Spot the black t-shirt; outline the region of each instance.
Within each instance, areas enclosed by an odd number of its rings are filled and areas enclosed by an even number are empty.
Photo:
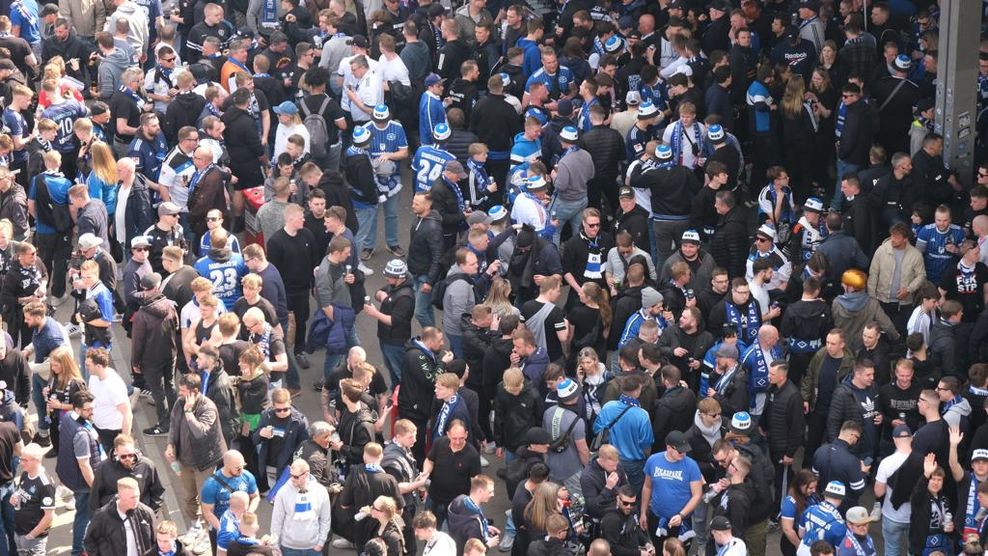
[[[33,478],[23,471],[19,485],[12,496],[11,502],[16,503],[15,522],[15,532],[20,535],[25,535],[29,533],[36,527],[43,517],[46,510],[55,510],[55,484],[45,471]],[[44,537],[48,535],[47,530],[39,536]]]
[[[111,113],[111,124],[115,132],[115,136],[123,142],[129,142],[134,138],[134,134],[122,134],[116,128],[116,121],[121,118],[126,119],[127,125],[136,128],[140,126],[140,117],[142,112],[136,102],[128,95],[118,90],[111,95],[109,106]]]
[[[342,366],[332,372],[329,377],[328,382],[324,385],[332,392],[339,392],[340,381],[348,378],[352,378],[352,373],[345,362]],[[379,395],[387,393],[388,389],[387,384],[382,373],[378,372],[374,372],[368,390],[369,394],[376,400]],[[372,404],[372,408],[377,407]]]
[[[259,308],[264,315],[265,321],[273,326],[278,326],[279,322],[275,309],[272,303],[264,298],[260,298],[257,304],[250,304],[245,297],[241,297],[234,303],[233,311],[241,320],[248,309],[255,307]],[[249,333],[243,325],[241,328],[241,336],[244,340],[248,337]]]
[[[985,306],[983,293],[984,289],[984,284],[988,283],[988,267],[979,261],[975,265],[973,272],[967,273],[961,273],[957,264],[945,270],[938,287],[946,292],[946,298],[960,302],[963,308],[962,322],[975,322]]]
[[[267,239],[267,246],[268,260],[278,271],[282,278],[287,294],[307,292],[311,286],[313,278],[313,269],[318,267],[324,254],[318,253],[317,243],[314,236],[308,228],[303,228],[292,237],[283,229],[279,229]]]
[[[463,449],[458,452],[453,452],[450,448],[450,439],[445,436],[435,441],[426,457],[434,463],[428,495],[436,501],[445,505],[451,502],[456,496],[470,493],[470,479],[482,472],[479,453],[468,441]]]
[[[12,464],[14,447],[22,440],[15,424],[8,421],[4,421],[0,423],[0,457],[0,476],[0,484],[5,484],[13,480],[16,469]]]
[[[566,325],[565,316],[563,312],[558,306],[554,306],[545,320],[544,328],[545,326],[546,347],[548,355],[550,361],[555,361],[563,356],[562,346],[556,332],[566,330]],[[521,309],[521,313],[522,321],[525,322],[537,314],[544,304],[536,299],[526,302]]]
[[[585,347],[592,347],[597,348],[598,341],[601,337],[603,326],[599,309],[594,309],[580,303],[573,306],[567,314],[567,318],[573,326],[573,337],[574,347],[582,348]],[[596,326],[597,334],[592,337],[588,337],[593,331]],[[580,341],[580,346],[575,343]]]
[[[220,345],[218,349],[220,361],[222,361],[224,370],[231,376],[240,376],[241,373],[239,363],[239,357],[249,346],[248,342],[241,340],[235,340],[232,343]]]
[[[329,146],[335,144],[339,139],[339,130],[336,126],[335,122],[345,118],[344,114],[339,104],[333,99],[324,94],[317,95],[309,95],[305,97],[300,101],[300,111],[299,115],[304,120],[306,114],[317,113],[325,99],[330,98],[325,109],[321,114],[325,119],[329,142]],[[301,107],[304,103],[305,108]]]

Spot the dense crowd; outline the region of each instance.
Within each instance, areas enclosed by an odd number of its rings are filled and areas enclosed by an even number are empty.
[[[48,542],[57,506],[73,509],[71,556],[178,556],[188,554],[313,556],[351,548],[370,556],[516,555],[761,556],[777,548],[784,556],[982,554],[988,546],[988,236],[988,38],[979,45],[974,177],[947,168],[936,110],[940,8],[938,0],[626,0],[618,1],[430,0],[58,0],[1,0],[0,10],[0,318],[0,555],[41,556],[63,548]],[[306,415],[294,402],[315,377],[322,415]],[[965,16],[985,18],[987,3],[965,0]],[[377,341],[357,337],[359,321],[376,324]],[[411,234],[399,234],[399,212],[411,206]],[[161,441],[165,461],[156,461],[139,449]],[[183,524],[161,513],[172,494]],[[136,427],[135,410],[143,403],[150,427]],[[492,515],[494,498],[509,502],[506,516]],[[386,284],[375,291],[366,280],[377,271]]]

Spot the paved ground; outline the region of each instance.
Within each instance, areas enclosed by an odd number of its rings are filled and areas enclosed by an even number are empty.
[[[142,452],[156,462],[167,489],[164,510],[168,518],[180,523],[180,531],[184,531],[184,519],[178,509],[176,494],[178,486],[177,479],[166,464],[164,456],[166,438],[151,438],[136,434]],[[303,394],[295,400],[296,406],[312,420],[321,415],[317,393],[311,390],[311,384],[321,376],[324,358],[321,352],[310,357],[311,368],[302,372]],[[48,547],[48,554],[57,555],[70,553],[73,512],[61,505],[57,511]],[[362,345],[367,348],[369,362],[379,369],[385,370],[376,339],[376,320],[361,315],[358,319],[358,332]],[[379,226],[378,244],[381,248],[367,264],[377,272],[366,280],[368,294],[385,285],[381,270],[391,256],[383,247],[383,214]],[[130,343],[120,326],[114,326],[114,365],[126,377],[129,371]],[[154,408],[134,397],[135,430],[139,431],[150,426],[155,417]],[[497,488],[497,497],[486,513],[496,526],[503,527],[505,510],[510,506],[501,488]],[[400,225],[399,230],[402,245],[406,247],[412,215],[410,211],[403,208],[399,212]],[[494,455],[488,455],[491,465],[483,471],[499,482],[494,472],[503,464]],[[776,556],[780,553],[778,548],[779,532],[772,532],[769,537],[769,555]],[[263,501],[259,509],[262,525],[270,522],[271,506]],[[411,194],[407,186],[402,193],[401,208],[410,206]],[[57,317],[64,322],[72,309],[66,304],[59,309]],[[54,473],[54,460],[45,460],[49,472]],[[333,549],[333,553],[350,553],[353,551],[341,551]],[[416,322],[413,326],[416,334],[419,327]]]

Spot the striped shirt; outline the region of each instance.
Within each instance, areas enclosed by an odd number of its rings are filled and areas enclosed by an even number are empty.
[[[186,154],[176,146],[166,157],[161,166],[158,182],[163,186],[168,188],[171,201],[181,207],[183,212],[187,212],[188,194],[188,184],[196,170],[192,160],[192,154]]]

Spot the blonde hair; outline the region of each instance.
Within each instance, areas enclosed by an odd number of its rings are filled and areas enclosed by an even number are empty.
[[[785,116],[791,118],[799,118],[804,108],[805,84],[802,75],[792,75],[787,82],[782,102],[782,109]]]
[[[510,367],[504,371],[502,379],[505,388],[508,392],[516,395],[523,388],[524,382],[524,375],[521,369],[517,367]]]
[[[5,219],[0,219],[0,233],[3,233],[7,238],[9,240],[13,238],[13,227],[12,223],[9,219],[3,218]]]
[[[92,157],[92,169],[97,178],[107,184],[116,184],[117,180],[117,164],[111,149],[107,144],[100,141],[92,143],[90,150]]]
[[[559,485],[548,481],[545,481],[538,486],[533,494],[533,499],[525,506],[524,516],[527,522],[531,524],[534,530],[543,531],[547,531],[547,523],[549,516],[558,511],[558,497]]]
[[[52,373],[53,376],[57,376],[54,383],[57,388],[61,389],[66,388],[71,381],[76,380],[80,382],[84,382],[78,364],[73,356],[71,349],[65,346],[60,346],[52,351],[49,356],[51,362],[57,362],[61,370],[59,373]]]

